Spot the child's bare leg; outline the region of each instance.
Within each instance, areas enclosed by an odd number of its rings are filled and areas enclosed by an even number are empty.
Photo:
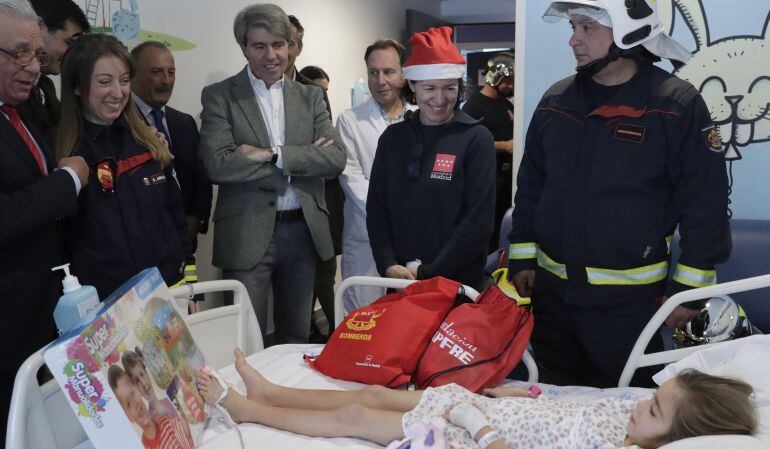
[[[243,380],[247,391],[247,398],[261,403],[279,407],[313,410],[333,410],[352,404],[360,404],[372,409],[405,412],[411,410],[417,406],[421,397],[422,391],[409,391],[393,390],[379,386],[369,386],[357,391],[344,391],[299,389],[280,386],[270,382],[248,363],[240,349],[235,349],[235,368]]]
[[[398,412],[373,409],[357,404],[350,404],[334,410],[312,410],[288,408],[265,405],[243,396],[230,388],[228,394],[222,403],[235,422],[253,422],[304,435],[319,437],[356,437],[370,440],[382,445],[386,445],[393,440],[403,438],[403,431],[401,425],[403,414]],[[222,390],[217,381],[210,377],[206,378],[199,376],[201,394],[209,405],[218,398]]]

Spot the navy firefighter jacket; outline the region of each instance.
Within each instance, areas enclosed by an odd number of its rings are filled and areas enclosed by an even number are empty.
[[[157,265],[167,284],[171,286],[183,278],[185,257],[191,252],[181,191],[170,167],[163,168],[152,156],[148,149],[134,139],[125,120],[123,116],[107,127],[86,123],[85,132],[72,154],[82,156],[91,169],[89,181],[79,194],[77,215],[65,222],[67,247],[73,272],[83,284],[93,285],[103,300],[124,282],[143,269]]]
[[[539,266],[553,275],[546,278],[566,285],[565,299],[569,302],[592,305],[616,302],[633,289],[655,288],[661,295],[669,270],[671,236],[679,226],[681,255],[665,290],[668,295],[687,289],[716,283],[714,265],[727,260],[731,247],[728,214],[728,185],[722,144],[704,101],[695,87],[655,66],[640,66],[637,74],[597,107],[591,108],[585,80],[572,76],[553,85],[541,99],[528,129],[513,213],[509,266],[513,272]]]

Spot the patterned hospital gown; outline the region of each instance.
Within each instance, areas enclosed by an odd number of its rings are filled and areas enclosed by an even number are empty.
[[[490,425],[507,444],[510,449],[612,449],[624,447],[628,418],[636,406],[636,401],[607,398],[584,403],[551,400],[544,398],[535,400],[528,398],[489,398],[475,394],[455,384],[434,388],[428,388],[424,393],[417,407],[403,416],[404,429],[416,422],[428,423],[440,417],[454,405],[463,402],[471,402],[481,410],[489,421]],[[450,424],[446,431],[446,439],[451,449],[477,448],[476,444],[466,430]]]

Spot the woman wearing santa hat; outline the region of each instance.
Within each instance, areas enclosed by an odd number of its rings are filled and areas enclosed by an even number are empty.
[[[372,168],[367,203],[367,227],[375,261],[380,274],[386,277],[406,279],[425,279],[437,276],[443,276],[480,289],[483,283],[488,241],[493,230],[495,177],[495,157],[493,137],[487,129],[458,108],[464,97],[463,76],[466,70],[466,62],[451,40],[451,27],[441,27],[414,34],[410,40],[412,54],[403,69],[407,84],[402,95],[420,108],[402,122],[388,127],[380,138]]]

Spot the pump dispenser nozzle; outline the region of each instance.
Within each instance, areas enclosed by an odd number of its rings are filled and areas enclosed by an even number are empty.
[[[82,287],[77,277],[70,274],[69,267],[69,263],[63,265],[52,268],[51,271],[64,270],[65,276],[62,282],[63,288],[63,293],[68,293],[76,290]]]

